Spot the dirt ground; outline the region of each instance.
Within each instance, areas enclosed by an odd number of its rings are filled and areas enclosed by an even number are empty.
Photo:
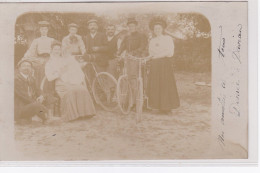
[[[88,119],[78,120],[71,122],[63,122],[57,121],[44,125],[38,123],[34,123],[26,125],[15,125],[15,137],[17,150],[20,151],[22,160],[120,160],[122,159],[131,160],[182,159],[208,158],[207,152],[210,146],[211,97],[211,86],[200,86],[193,84],[197,82],[203,82],[210,83],[211,75],[204,73],[194,73],[180,72],[175,74],[181,103],[181,107],[173,111],[171,115],[159,115],[154,112],[149,111],[145,111],[143,115],[143,119],[141,123],[136,124],[135,119],[135,115],[133,112],[129,115],[121,115],[119,111],[111,112],[106,112],[100,109],[95,117]]]

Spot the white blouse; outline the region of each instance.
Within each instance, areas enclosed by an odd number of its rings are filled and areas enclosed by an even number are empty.
[[[150,56],[153,56],[153,59],[167,57],[172,57],[174,54],[174,44],[173,40],[170,36],[166,35],[160,35],[162,36],[155,37],[150,40],[149,45],[149,52]]]
[[[30,47],[25,54],[24,57],[28,58],[37,57],[39,53],[40,54],[45,53],[50,53],[51,51],[51,45],[54,40],[55,39],[45,36],[44,36],[34,39]]]
[[[79,63],[76,61],[74,57],[71,56],[69,57],[64,58],[60,57],[51,57],[45,66],[45,73],[48,80],[49,81],[56,80],[54,79],[59,79],[64,82],[71,84],[78,84],[80,85],[85,84],[85,77],[84,73],[81,68]]]

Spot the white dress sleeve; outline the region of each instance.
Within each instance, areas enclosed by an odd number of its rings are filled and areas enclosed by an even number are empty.
[[[79,36],[79,40],[78,38],[80,50],[82,55],[84,55],[86,51],[85,45],[81,36]]]
[[[152,38],[149,43],[149,55],[151,56],[155,56],[156,54],[155,40],[156,41],[154,38]]]
[[[31,45],[30,46],[30,47],[25,54],[24,57],[27,58],[37,57],[37,50],[38,40],[36,39],[34,39]]]
[[[54,66],[56,65],[51,62],[53,61],[48,61],[45,66],[45,74],[48,80],[48,81],[52,81],[58,78],[59,78],[60,74],[59,76],[59,71],[57,67],[58,66]]]
[[[165,42],[166,40],[165,49],[165,56],[168,57],[172,57],[174,54],[174,44],[173,39],[169,36],[165,36]]]

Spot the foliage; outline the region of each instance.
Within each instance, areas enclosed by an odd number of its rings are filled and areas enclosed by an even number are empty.
[[[210,71],[211,69],[211,42],[210,23],[204,16],[197,13],[177,13],[153,14],[155,13],[145,14],[138,13],[134,14],[124,13],[113,17],[108,15],[96,16],[99,21],[99,30],[104,31],[105,26],[109,23],[113,24],[117,26],[117,33],[123,29],[127,29],[126,21],[128,17],[135,17],[138,22],[138,31],[147,34],[148,38],[153,33],[149,28],[149,21],[154,17],[159,15],[165,18],[168,24],[165,32],[173,37],[175,44],[174,66],[176,70],[195,71],[195,72]],[[31,43],[33,39],[39,36],[37,25],[37,22],[41,20],[46,20],[50,22],[51,26],[49,32],[49,36],[61,41],[63,37],[68,34],[67,24],[74,22],[80,26],[78,33],[83,36],[87,34],[88,31],[87,26],[87,21],[95,15],[92,13],[26,13],[18,18],[16,22],[15,43],[16,50],[15,51],[16,59],[20,59],[24,52],[25,51],[20,49],[26,49]]]

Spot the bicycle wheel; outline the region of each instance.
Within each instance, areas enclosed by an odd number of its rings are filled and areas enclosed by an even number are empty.
[[[143,90],[143,83],[142,79],[138,79],[137,82],[137,86],[136,101],[136,121],[139,122],[142,120],[143,106],[144,101]]]
[[[98,104],[105,110],[109,111],[113,111],[116,107],[117,109],[118,102],[117,104],[116,90],[117,82],[115,78],[110,74],[106,72],[101,72],[100,74],[99,72],[93,82],[92,87],[93,95],[96,102]]]
[[[120,109],[123,114],[128,114],[130,111],[132,104],[132,94],[131,87],[128,81],[127,76],[124,75],[119,77],[117,85],[117,96],[118,104]]]

